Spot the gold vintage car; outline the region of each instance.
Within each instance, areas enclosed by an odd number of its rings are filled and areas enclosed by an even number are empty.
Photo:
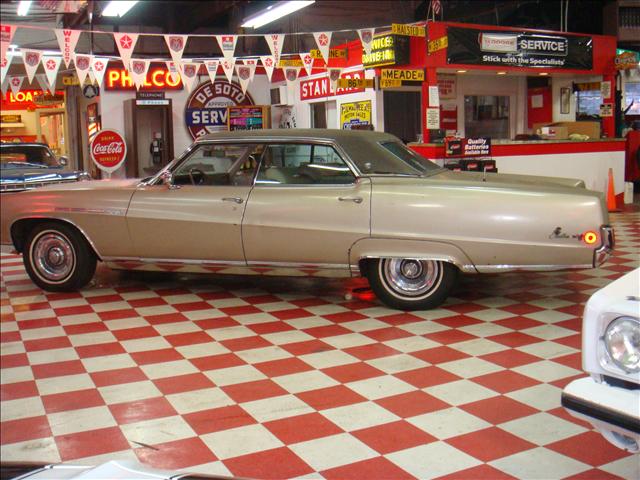
[[[287,274],[293,271],[328,276],[366,275],[376,295],[388,306],[401,309],[427,309],[438,305],[447,297],[459,273],[475,273],[596,267],[606,259],[613,246],[613,234],[601,193],[586,190],[580,180],[498,174],[447,171],[414,153],[392,135],[377,132],[328,130],[266,130],[210,134],[203,137],[153,178],[142,180],[112,180],[47,187],[2,199],[1,240],[23,254],[25,268],[35,284],[48,291],[80,290],[92,279],[98,259],[120,269],[149,269],[231,273],[266,273]]]

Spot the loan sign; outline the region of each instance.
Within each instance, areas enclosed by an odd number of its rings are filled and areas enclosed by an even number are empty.
[[[127,150],[126,143],[122,135],[118,131],[106,129],[97,133],[91,142],[90,149],[91,158],[98,168],[106,173],[110,173],[118,169],[122,164],[126,158]]]

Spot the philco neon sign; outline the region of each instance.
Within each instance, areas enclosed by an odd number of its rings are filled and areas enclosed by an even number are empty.
[[[170,72],[166,69],[161,67],[151,67],[141,88],[143,90],[183,90],[183,85],[179,77],[175,81],[171,76]],[[120,91],[135,90],[135,86],[131,74],[123,68],[108,67],[105,76],[105,90]]]

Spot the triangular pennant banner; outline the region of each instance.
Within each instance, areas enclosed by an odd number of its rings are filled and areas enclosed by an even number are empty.
[[[57,56],[43,56],[42,61],[49,86],[49,90],[55,91],[57,75],[60,65],[62,61],[62,58]]]
[[[265,70],[265,72],[270,83],[275,64],[275,59],[273,55],[268,55],[270,56],[260,56],[260,60]]]
[[[357,30],[359,36],[364,50],[367,55],[371,54],[372,46],[372,42],[374,33],[374,29],[370,28],[368,29],[361,29]]]
[[[102,86],[103,79],[105,74],[109,59],[106,57],[96,57],[94,56],[91,61],[91,71],[92,71],[98,86]]]
[[[239,65],[235,65],[236,71],[242,91],[245,93],[250,82],[251,78],[251,67],[246,65]]]
[[[130,73],[137,90],[141,88],[145,82],[147,73],[149,68],[150,60],[146,59],[131,59],[130,66]]]
[[[340,77],[341,73],[341,69],[339,68],[329,68],[328,70],[330,85],[330,90],[333,94],[334,93],[336,92],[337,82]]]
[[[0,86],[2,93],[2,98],[4,99],[7,93],[7,92],[9,85],[9,77],[6,77],[4,81],[0,84]]]
[[[168,70],[172,81],[175,83],[179,82],[180,76],[180,65],[175,62],[171,61],[166,61],[167,70]]]
[[[6,75],[9,69],[13,56],[7,56],[7,57],[0,60],[0,83],[4,83]]]
[[[47,94],[50,90],[46,74],[42,73],[34,75],[37,82],[43,93]]]
[[[82,87],[89,72],[91,64],[91,55],[75,54],[74,61],[79,82],[80,87]]]
[[[164,35],[165,40],[169,49],[171,56],[174,62],[179,63],[181,62],[182,56],[187,43],[188,35]]]
[[[332,32],[327,31],[325,32],[314,32],[313,35],[316,41],[316,43],[325,62],[328,65],[330,46]]]
[[[295,81],[298,77],[299,72],[301,68],[302,67],[285,67],[284,70],[285,78],[287,82],[288,86],[291,86]]]
[[[228,59],[233,57],[238,36],[236,35],[217,35],[215,36],[222,51],[224,57]]]
[[[62,29],[56,29],[55,32],[59,45],[60,51],[66,68],[68,68],[73,57],[79,37],[82,32],[80,30]]]
[[[269,47],[274,60],[274,66],[279,64],[283,45],[285,36],[285,34],[268,34],[264,36]]]
[[[25,76],[9,76],[8,78],[8,82],[14,97],[16,97],[22,86]]]
[[[187,88],[188,92],[191,92],[198,78],[198,72],[200,64],[195,62],[186,62],[182,64],[182,69],[181,73],[182,77],[182,81]]]
[[[37,69],[40,63],[42,55],[42,51],[22,49],[22,53],[23,61],[29,83],[32,83]]]
[[[7,55],[7,51],[11,43],[14,34],[17,27],[14,25],[2,24],[0,27],[0,61],[4,61]]]
[[[220,60],[208,60],[204,62],[204,63],[212,85],[215,81],[216,76],[218,67],[220,62],[218,61]]]
[[[228,59],[223,59],[221,62],[222,67],[225,74],[229,83],[231,83],[232,82],[233,74],[234,67],[236,62],[236,58],[232,58]]]
[[[310,54],[311,53],[301,53],[299,54],[306,72],[307,76],[311,75],[313,66],[313,59]]]
[[[129,70],[131,57],[137,41],[138,37],[138,33],[114,33],[114,40],[116,44],[125,69]]]
[[[246,65],[250,67],[250,82],[252,82],[254,78],[255,72],[257,65],[258,60],[256,59],[246,59],[242,62]]]

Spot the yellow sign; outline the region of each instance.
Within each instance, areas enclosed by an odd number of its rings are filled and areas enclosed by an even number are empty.
[[[346,103],[341,104],[340,111],[340,122],[343,129],[350,129],[356,126],[367,125],[371,125],[371,119],[372,103],[370,99],[365,101]]]
[[[424,70],[418,69],[413,70],[405,69],[381,69],[381,79],[393,80],[406,81],[424,81],[425,77],[424,74]]]
[[[339,88],[352,89],[373,88],[374,84],[373,79],[355,78],[341,78],[337,80],[337,87]]]
[[[393,23],[391,30],[392,34],[404,35],[409,36],[426,37],[426,31],[425,27],[421,26],[402,24],[397,24]]]
[[[62,77],[62,84],[66,86],[72,86],[79,85],[79,80],[77,76],[75,75],[66,75]]]
[[[430,54],[443,49],[447,48],[448,44],[448,38],[449,37],[445,36],[437,39],[432,40],[428,42],[428,53]]]
[[[379,85],[381,89],[402,87],[402,82],[401,80],[381,78],[379,84]]]
[[[329,58],[347,58],[347,53],[346,49],[335,49],[331,48],[329,52]],[[315,59],[321,59],[323,58],[319,49],[312,49],[310,52],[311,57]]]
[[[303,67],[303,63],[301,59],[299,58],[295,58],[293,59],[281,59],[278,65],[279,68],[290,67]]]

